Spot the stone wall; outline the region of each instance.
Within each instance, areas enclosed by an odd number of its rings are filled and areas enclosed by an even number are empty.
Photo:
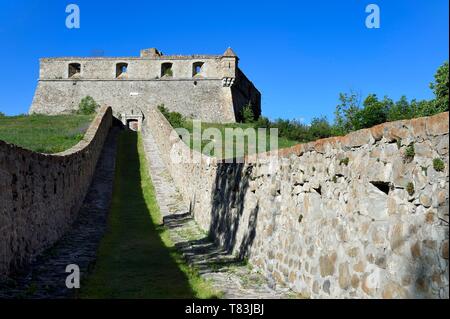
[[[98,103],[112,106],[114,115],[146,113],[145,105],[155,107],[160,104],[164,104],[169,110],[179,112],[187,116],[193,116],[209,122],[235,122],[235,117],[230,88],[222,87],[222,80],[199,79],[195,80],[151,80],[145,81],[123,80],[80,80],[76,81],[66,80],[41,80],[38,84],[30,112],[50,114],[57,114],[66,113],[78,108],[81,99],[88,95],[93,97]]]
[[[33,152],[0,140],[0,278],[4,277],[25,265],[35,256],[55,242],[68,228],[77,216],[80,207],[90,184],[98,159],[112,123],[112,111],[110,107],[102,107],[86,132],[83,140],[70,149],[60,153],[50,155]]]
[[[276,155],[247,157],[244,164],[226,164],[202,154],[200,164],[177,164],[172,161],[173,156],[189,153],[188,147],[173,134],[170,140],[172,128],[159,112],[153,110],[147,116],[143,134],[151,130],[172,176],[200,226],[220,244],[231,252],[248,259],[251,264],[279,284],[284,285],[305,296],[315,298],[449,298],[448,240],[449,180],[448,151],[449,135],[448,112],[431,117],[387,123],[355,132],[343,137],[325,139],[282,150]],[[441,159],[445,165],[442,171],[435,170],[433,159]],[[278,163],[274,170],[270,169],[270,156],[278,156]]]

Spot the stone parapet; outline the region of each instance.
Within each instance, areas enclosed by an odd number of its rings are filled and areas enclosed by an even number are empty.
[[[31,151],[0,140],[0,278],[4,277],[27,264],[37,255],[57,241],[71,225],[77,215],[90,184],[98,159],[112,123],[112,109],[106,106],[101,108],[80,142],[66,151],[56,154],[44,154]]]

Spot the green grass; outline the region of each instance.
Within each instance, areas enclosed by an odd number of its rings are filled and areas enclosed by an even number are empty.
[[[225,154],[232,154],[232,157],[239,157],[255,153],[255,152],[251,150],[256,150],[257,153],[261,153],[270,150],[270,146],[269,129],[266,129],[266,148],[262,150],[258,150],[258,134],[256,134],[256,141],[251,141],[250,143],[245,133],[239,132],[235,135],[244,138],[244,143],[243,152],[237,151],[236,146],[239,145],[236,138],[233,139],[232,143],[226,144],[225,139],[225,129],[240,129],[245,130],[249,128],[252,129],[254,124],[232,123],[225,124],[213,123],[208,123],[202,122],[201,127],[202,135],[205,130],[209,128],[215,128],[219,130],[222,138],[221,142],[222,156],[219,156],[213,147],[209,152],[205,147],[207,144],[212,143],[217,144],[217,142],[210,139],[202,139],[199,144],[197,139],[192,136],[193,128],[193,121],[188,119],[184,121],[183,128],[187,129],[191,134],[189,141],[185,141],[187,145],[189,145],[191,149],[194,149],[207,155],[225,158],[230,158]],[[283,137],[278,137],[278,144],[277,149],[286,148],[298,144],[298,141],[294,141]]]
[[[82,139],[94,116],[95,115],[57,115],[53,116],[43,115],[24,115],[8,117],[0,117],[0,139],[33,151],[44,153],[55,153],[63,151],[70,148],[76,144]]]
[[[187,265],[176,250],[169,237],[168,229],[162,225],[160,212],[155,196],[155,191],[149,176],[140,136],[133,132],[123,132],[119,137],[114,187],[107,232],[102,240],[99,248],[97,261],[92,273],[86,280],[82,281],[79,298],[213,298],[219,295],[210,288],[209,283],[203,280],[194,269]]]

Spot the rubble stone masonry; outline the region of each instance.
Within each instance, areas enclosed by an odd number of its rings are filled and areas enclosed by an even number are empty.
[[[0,140],[0,278],[5,277],[11,272],[20,268],[45,249],[55,243],[74,221],[88,189],[100,154],[105,140],[112,124],[112,111],[110,107],[102,107],[86,132],[84,138],[76,145],[70,149],[57,154],[43,154],[27,150]]]
[[[329,138],[281,150],[277,153],[246,157],[245,163],[223,163],[219,160],[202,155],[200,164],[176,164],[171,159],[174,154],[186,154],[188,147],[175,135],[170,139],[172,127],[157,110],[151,110],[144,124],[143,135],[150,129],[172,176],[199,225],[223,247],[249,261],[255,267],[278,284],[287,286],[306,297],[321,298],[449,298],[448,240],[449,236],[449,112],[429,117],[387,123],[351,133],[346,136]],[[279,156],[276,170],[270,170],[270,156]],[[435,164],[442,161],[444,167]]]

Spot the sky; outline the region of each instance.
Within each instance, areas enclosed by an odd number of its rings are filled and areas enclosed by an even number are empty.
[[[156,47],[166,54],[222,54],[229,45],[240,58],[239,66],[262,93],[262,113],[272,119],[279,118],[296,119],[308,123],[313,117],[326,116],[332,121],[340,92],[357,91],[363,96],[374,93],[381,97],[387,95],[395,100],[405,95],[410,99],[429,99],[433,97],[429,85],[437,68],[449,57],[449,29],[448,0],[370,0],[262,1],[155,1],[149,0],[105,1],[80,0],[64,1],[0,0],[0,59],[2,73],[0,77],[0,111],[9,115],[26,113],[31,104],[39,73],[39,57],[88,56],[102,52],[107,56],[137,56],[142,48]],[[66,6],[71,3],[77,4],[80,9],[80,29],[66,29]],[[380,29],[368,29],[365,24],[367,5],[374,3],[380,7]]]

